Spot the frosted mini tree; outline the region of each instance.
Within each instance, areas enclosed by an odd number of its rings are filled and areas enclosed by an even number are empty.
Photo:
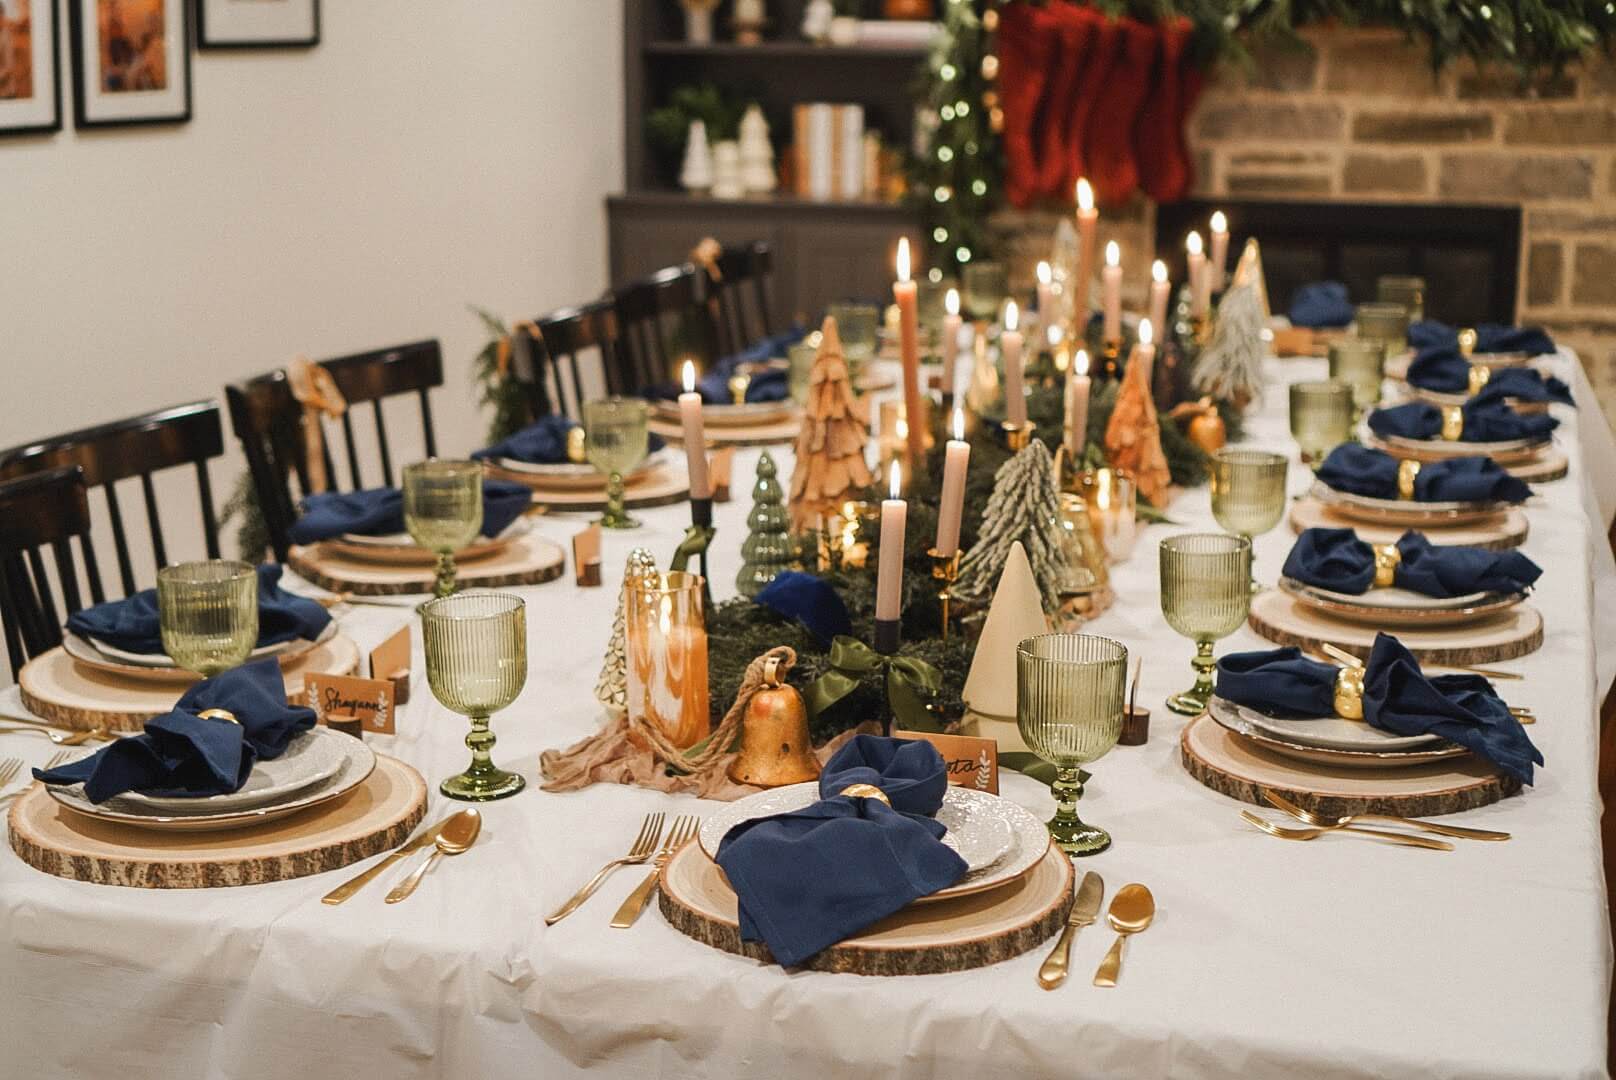
[[[1059,609],[1065,561],[1058,492],[1052,457],[1043,441],[1034,439],[998,470],[976,543],[963,555],[955,592],[968,599],[985,601],[992,595],[1014,543],[1019,541],[1025,548],[1045,613],[1052,614]]]
[[[1268,347],[1263,338],[1266,321],[1263,310],[1263,298],[1255,281],[1235,283],[1224,295],[1218,307],[1211,338],[1198,359],[1192,372],[1192,383],[1198,392],[1232,403],[1241,410],[1261,396],[1263,384],[1262,363]]]
[[[617,602],[610,636],[602,668],[594,692],[598,701],[609,710],[619,713],[626,711],[626,651],[625,628],[627,587],[629,582],[658,574],[658,565],[654,556],[645,548],[634,548],[627,557],[623,582]]]

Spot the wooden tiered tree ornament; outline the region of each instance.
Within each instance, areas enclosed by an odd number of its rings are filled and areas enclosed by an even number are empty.
[[[821,329],[821,343],[811,371],[803,427],[795,445],[795,464],[791,485],[790,505],[793,530],[800,532],[813,528],[819,516],[836,511],[846,501],[857,498],[873,479],[864,457],[869,425],[857,406],[835,320],[826,316]]]
[[[1155,507],[1163,508],[1171,481],[1170,471],[1161,444],[1159,421],[1151,391],[1149,364],[1142,362],[1139,347],[1135,346],[1134,354],[1130,357],[1103,440],[1107,457],[1113,466],[1126,471],[1134,477],[1137,491]]]

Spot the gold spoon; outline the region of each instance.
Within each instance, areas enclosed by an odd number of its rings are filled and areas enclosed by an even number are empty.
[[[1345,815],[1325,815],[1304,808],[1285,799],[1272,791],[1263,790],[1264,798],[1278,809],[1308,825],[1329,829],[1342,828],[1364,821],[1377,821],[1403,825],[1449,837],[1483,841],[1508,841],[1511,837],[1511,833],[1478,829],[1444,824],[1395,815],[1368,813]]]
[[[1118,935],[1096,972],[1092,984],[1098,987],[1114,987],[1120,970],[1124,942],[1128,936],[1144,931],[1153,920],[1155,910],[1154,899],[1149,889],[1142,884],[1133,883],[1124,886],[1112,900],[1107,917],[1109,922]]]
[[[481,830],[481,816],[477,809],[467,809],[456,814],[447,821],[436,838],[433,852],[423,864],[386,895],[385,901],[390,904],[399,902],[410,896],[425,875],[442,855],[457,855],[467,850],[474,842]]]
[[[1340,827],[1338,831],[1365,836],[1383,842],[1442,851],[1451,851],[1455,849],[1450,843],[1415,835],[1351,825]],[[1338,830],[1334,828],[1313,827],[1309,828],[1288,828],[1277,825],[1247,810],[1241,810],[1241,817],[1248,823],[1271,835],[1284,840],[1297,841],[1310,841]]]

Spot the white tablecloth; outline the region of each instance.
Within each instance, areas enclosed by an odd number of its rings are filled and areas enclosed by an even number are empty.
[[[1149,745],[1117,749],[1096,764],[1081,813],[1114,833],[1114,848],[1079,865],[1103,874],[1109,895],[1129,880],[1149,883],[1160,905],[1156,924],[1130,945],[1119,989],[1095,990],[1087,979],[1110,940],[1098,926],[1078,936],[1071,983],[1051,994],[1033,982],[1042,951],[978,971],[906,979],[791,972],[715,952],[671,930],[652,909],[628,932],[606,924],[641,872],[619,872],[581,912],[550,929],[540,919],[627,843],[647,810],[710,811],[693,799],[607,785],[561,796],[536,790],[485,807],[484,836],[468,854],[440,865],[407,904],[384,906],[378,885],[337,909],[317,898],[354,871],[254,887],[191,892],[145,891],[71,883],[32,871],[7,849],[0,864],[0,1073],[27,1077],[564,1076],[588,1069],[623,1076],[1368,1076],[1559,1077],[1603,1075],[1611,952],[1598,832],[1595,642],[1612,656],[1616,635],[1596,632],[1592,598],[1616,584],[1604,535],[1616,454],[1583,380],[1581,420],[1569,409],[1558,441],[1572,457],[1572,479],[1543,486],[1531,505],[1528,553],[1547,569],[1535,599],[1548,623],[1543,649],[1504,666],[1529,677],[1506,692],[1542,718],[1530,732],[1548,760],[1534,789],[1462,820],[1514,833],[1509,844],[1463,843],[1446,855],[1335,836],[1305,846],[1275,841],[1240,822],[1239,805],[1198,785],[1177,764],[1178,720],[1160,703],[1190,681],[1190,648],[1159,616],[1155,544],[1172,531],[1213,528],[1204,490],[1186,492],[1170,509],[1179,526],[1153,526],[1114,576],[1119,601],[1091,629],[1119,638],[1147,659],[1140,699],[1155,709]],[[498,759],[536,781],[537,753],[589,734],[600,720],[591,695],[626,552],[634,544],[670,556],[688,511],[677,507],[640,512],[645,529],[606,537],[606,587],[581,591],[568,579],[526,590],[532,630],[529,680],[520,701],[495,719]],[[465,722],[434,702],[418,670],[414,700],[402,713],[399,736],[372,744],[414,764],[433,782],[463,766]],[[719,508],[715,592],[730,596],[756,451],[736,460],[736,501]],[[1279,382],[1249,426],[1251,442],[1292,450]],[[368,647],[412,616],[368,606],[344,618],[345,629]],[[1293,537],[1283,526],[1257,541],[1258,576],[1272,581]],[[1012,775],[1005,793],[1042,815],[1053,808],[1045,789]],[[41,762],[51,748],[40,738],[0,736],[0,754]],[[563,543],[583,520],[549,517],[539,527]],[[1319,375],[1317,363],[1276,364],[1275,380]],[[1266,645],[1242,629],[1220,651]],[[455,806],[433,794],[432,819]]]

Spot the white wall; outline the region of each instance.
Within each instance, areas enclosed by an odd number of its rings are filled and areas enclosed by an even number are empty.
[[[427,337],[444,343],[446,388],[433,396],[440,450],[449,455],[478,446],[482,427],[470,378],[471,360],[486,339],[467,302],[515,319],[592,297],[607,284],[604,195],[622,184],[621,0],[323,0],[321,45],[311,50],[193,53],[193,120],[184,125],[79,133],[72,130],[65,27],[62,62],[67,130],[49,138],[0,139],[0,446],[189,400],[219,396],[223,382],[282,366],[296,352],[321,357]],[[213,471],[221,502],[241,464],[226,420],[230,458]]]

